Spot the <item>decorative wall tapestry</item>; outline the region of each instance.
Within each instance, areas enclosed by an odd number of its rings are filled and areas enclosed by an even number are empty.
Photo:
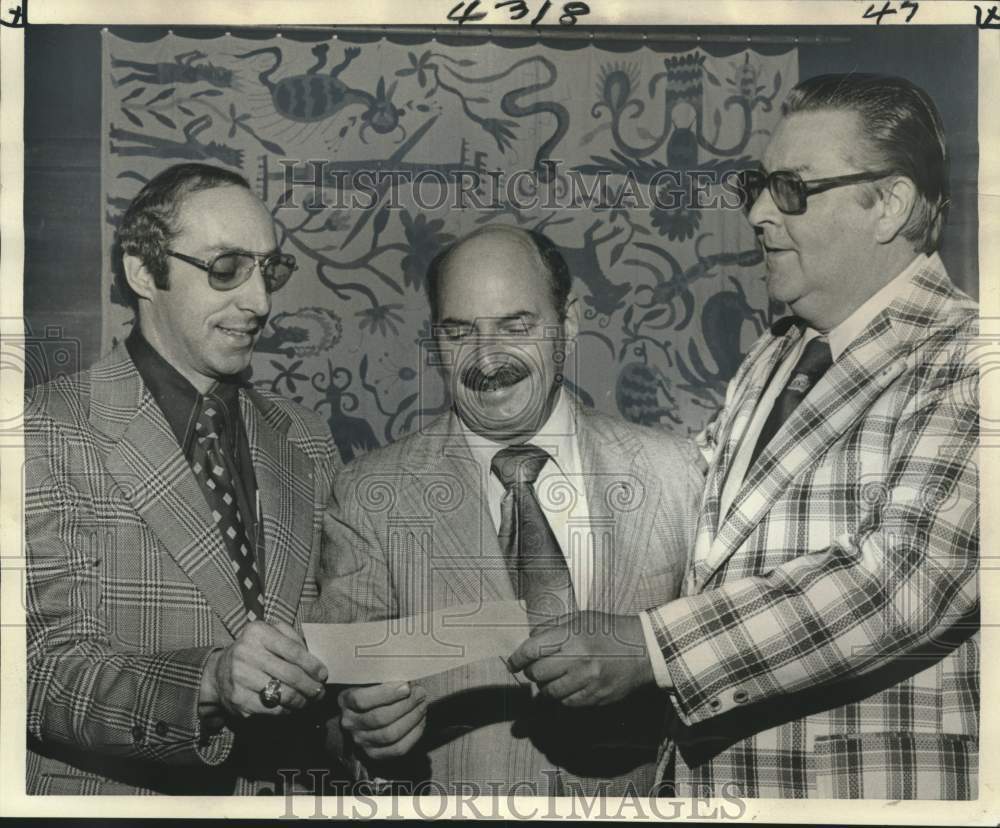
[[[724,177],[757,162],[798,74],[796,51],[769,57],[747,50],[716,58],[702,49],[672,53],[524,45],[369,42],[351,45],[335,37],[319,40],[166,37],[139,44],[105,32],[103,55],[104,296],[104,346],[128,334],[132,314],[113,288],[111,243],[120,214],[145,181],[170,164],[196,159],[242,172],[273,211],[284,249],[296,255],[300,268],[275,300],[254,358],[252,381],[323,412],[345,460],[396,439],[448,405],[438,368],[433,364],[424,280],[427,265],[443,245],[482,224],[494,222],[541,230],[563,248],[584,314],[578,345],[566,368],[566,383],[587,405],[683,434],[695,433],[720,405],[725,386],[751,343],[770,321],[760,249]]]

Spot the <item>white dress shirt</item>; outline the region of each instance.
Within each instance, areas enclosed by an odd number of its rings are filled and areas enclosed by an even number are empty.
[[[588,607],[593,577],[595,541],[590,525],[587,495],[576,436],[575,414],[561,389],[556,405],[545,423],[533,437],[525,441],[547,451],[550,458],[543,467],[534,486],[538,500],[566,560],[578,608],[583,611]],[[501,502],[506,495],[503,484],[491,471],[492,457],[505,446],[478,435],[461,423],[462,432],[472,455],[487,481],[487,498],[490,513],[498,533],[501,522]],[[567,497],[566,485],[570,487],[574,496]]]
[[[785,387],[796,364],[809,341],[822,333],[808,326],[796,346],[786,355],[760,399],[735,454],[720,495],[719,511],[720,523],[724,520],[744,481],[755,445],[778,396]],[[895,298],[906,291],[911,278],[920,269],[927,266],[928,257],[919,253],[906,268],[874,294],[844,320],[828,332],[827,337],[834,361],[878,314],[890,305]],[[672,686],[664,657],[658,646],[648,614],[643,612],[640,616],[648,652],[657,684],[662,687]],[[707,533],[699,532],[693,560],[701,560],[707,557],[711,540]]]

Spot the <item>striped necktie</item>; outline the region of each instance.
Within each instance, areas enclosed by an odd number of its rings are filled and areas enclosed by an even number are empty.
[[[534,483],[550,456],[544,450],[531,444],[508,446],[497,452],[491,463],[491,469],[504,486],[505,493],[501,506],[502,515],[499,537],[516,595],[525,601],[530,620],[534,623],[575,611],[577,607],[566,560],[537,498]]]

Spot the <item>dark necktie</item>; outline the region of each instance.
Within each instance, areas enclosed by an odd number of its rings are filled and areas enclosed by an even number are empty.
[[[502,448],[493,458],[491,468],[506,490],[501,506],[502,514],[499,537],[516,595],[525,601],[530,620],[534,623],[575,611],[576,604],[567,563],[537,498],[533,484],[550,456],[542,449],[530,444]]]
[[[214,521],[220,532],[238,583],[249,621],[262,620],[264,616],[262,586],[255,557],[236,498],[235,486],[225,456],[221,437],[224,432],[224,419],[219,402],[205,397],[196,426],[195,440],[191,454],[191,466],[209,505]]]
[[[752,455],[748,469],[752,468],[758,457],[799,404],[832,364],[832,353],[828,342],[825,337],[816,337],[808,342],[802,354],[794,367],[788,382],[776,399],[773,407],[761,431]]]

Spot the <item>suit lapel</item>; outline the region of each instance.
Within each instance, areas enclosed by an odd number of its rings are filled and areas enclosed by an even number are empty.
[[[629,612],[635,601],[639,579],[659,497],[659,477],[649,473],[635,437],[582,408],[576,406],[577,434],[581,468],[595,550],[589,605],[592,609],[617,612]],[[440,438],[424,437],[404,462],[406,468],[439,470],[444,486],[453,480],[459,488],[460,505],[451,513],[439,515],[435,523],[434,559],[437,578],[463,600],[512,600],[514,595],[487,501],[488,483],[467,446],[453,413],[428,432],[447,431]],[[422,514],[427,512],[427,472],[410,476],[410,484],[402,487],[399,510],[404,514]]]
[[[888,312],[882,312],[838,358],[783,425],[748,473],[713,541],[710,553],[699,580],[703,583],[736,551],[784,493],[791,482],[821,457],[870,408],[873,403],[904,369],[905,345],[896,335]]]
[[[632,611],[659,497],[659,476],[650,473],[641,455],[639,443],[634,436],[580,407],[575,405],[580,463],[587,500],[591,531],[595,540],[592,579],[588,606],[595,610],[619,613]]]
[[[433,532],[432,549],[426,550],[435,583],[432,588],[443,586],[452,592],[457,602],[513,600],[514,594],[487,501],[488,481],[476,462],[465,441],[455,415],[451,412],[428,427],[427,433],[413,443],[413,449],[403,460],[399,470],[401,482],[398,511],[399,515],[426,515],[432,519]]]
[[[263,541],[264,596],[265,620],[279,620],[294,625],[303,585],[309,567],[313,536],[315,475],[312,462],[303,450],[288,438],[290,419],[277,405],[251,390],[245,390],[239,395],[259,494]]]
[[[793,347],[798,338],[795,328],[772,342],[749,370],[731,404],[735,415],[729,419],[725,429],[717,435],[717,457],[707,477],[707,492],[702,516],[703,526],[715,534],[721,522],[719,513],[722,490],[734,459],[750,421],[769,381],[780,363]]]
[[[246,623],[245,608],[229,559],[202,492],[159,407],[145,388],[125,348],[121,346],[92,371],[91,424],[113,440],[105,462],[108,471],[127,499],[178,566],[197,587],[231,634],[236,636]]]

